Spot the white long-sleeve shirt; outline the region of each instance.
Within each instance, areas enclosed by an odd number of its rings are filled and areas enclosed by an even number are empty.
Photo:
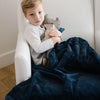
[[[42,64],[42,62],[44,55],[45,52],[54,47],[54,43],[53,43],[52,39],[48,39],[44,41],[41,40],[44,39],[40,37],[42,37],[43,34],[44,36],[45,29],[40,27],[41,26],[35,26],[31,24],[28,24],[26,27],[24,34],[25,34],[25,38],[29,45],[30,45],[30,49],[33,61],[35,64],[36,65]]]

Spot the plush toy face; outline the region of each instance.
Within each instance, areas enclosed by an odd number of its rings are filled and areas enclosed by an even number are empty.
[[[60,21],[58,17],[55,19],[49,18],[49,17],[46,13],[45,17],[44,24],[54,24],[57,29],[61,28],[60,27]]]

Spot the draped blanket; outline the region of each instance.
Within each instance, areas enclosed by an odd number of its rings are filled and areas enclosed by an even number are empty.
[[[32,65],[32,77],[29,79],[15,86],[6,96],[6,100],[100,100],[100,57],[95,51],[93,48],[91,48],[87,41],[81,38],[75,37],[69,39],[68,40],[56,45],[55,46],[52,50],[49,55],[49,65],[47,68],[41,65]]]

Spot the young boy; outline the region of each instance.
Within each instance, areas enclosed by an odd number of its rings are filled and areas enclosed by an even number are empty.
[[[26,41],[29,43],[32,57],[33,61],[35,65],[44,64],[43,61],[44,55],[45,57],[45,52],[52,48],[53,48],[56,43],[60,43],[61,39],[61,33],[57,30],[53,30],[49,32],[50,38],[44,41],[42,41],[44,35],[45,29],[46,28],[41,27],[42,24],[44,20],[44,16],[45,14],[43,6],[42,0],[23,0],[21,4],[24,15],[26,19],[28,19],[29,22],[27,26],[26,25],[25,33],[24,31]]]

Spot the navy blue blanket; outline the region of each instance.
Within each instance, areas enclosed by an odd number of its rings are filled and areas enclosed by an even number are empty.
[[[29,79],[15,86],[6,96],[6,100],[100,100],[100,57],[95,51],[95,50],[90,47],[87,41],[81,38],[75,37],[73,37],[68,40],[63,42],[58,45],[55,45],[55,46],[50,53],[49,58],[49,65],[47,68],[41,65],[33,65],[32,68],[32,77]]]

